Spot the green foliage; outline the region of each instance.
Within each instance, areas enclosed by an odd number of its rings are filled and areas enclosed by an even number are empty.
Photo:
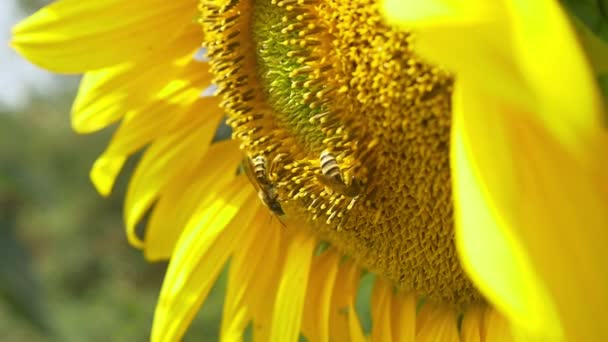
[[[375,277],[373,273],[365,273],[361,278],[357,294],[356,296],[355,309],[359,317],[361,322],[362,328],[365,334],[370,334],[372,329],[371,306],[370,306]]]
[[[39,281],[31,268],[31,260],[27,251],[15,236],[15,226],[19,200],[17,193],[5,190],[0,192],[0,295],[11,307],[15,314],[30,322],[44,333],[50,333],[50,324],[46,299],[42,293]]]
[[[597,79],[598,85],[604,100],[604,108],[608,108],[608,0],[561,0],[565,7],[570,13],[572,18],[572,22],[577,31],[578,36]],[[605,113],[605,124],[608,128],[608,113]]]
[[[0,226],[0,333],[2,341],[148,341],[155,307],[166,265],[146,263],[141,253],[126,243],[121,211],[127,181],[134,163],[128,165],[110,198],[104,199],[96,193],[88,178],[88,172],[95,158],[102,152],[110,138],[112,129],[92,135],[80,136],[72,132],[69,122],[69,108],[75,91],[73,83],[62,98],[35,97],[29,106],[18,112],[0,111],[0,195],[4,198],[19,199],[9,204],[0,204],[6,214]],[[185,340],[196,341],[217,341],[224,290],[221,282],[216,286]]]
[[[593,32],[599,37],[605,41],[608,41],[608,0],[562,0],[562,2],[571,13],[580,20]]]

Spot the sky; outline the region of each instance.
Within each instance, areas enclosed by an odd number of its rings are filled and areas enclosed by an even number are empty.
[[[27,15],[26,13],[20,13],[16,4],[18,0],[0,0],[0,108],[18,109],[26,104],[28,99],[28,94],[36,92],[41,93],[53,92],[60,83],[60,77],[51,74],[30,64],[15,53],[8,44],[11,35],[10,31],[12,26]]]

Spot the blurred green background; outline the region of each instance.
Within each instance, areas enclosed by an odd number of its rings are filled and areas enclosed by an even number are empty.
[[[148,264],[141,254],[127,244],[122,223],[122,202],[132,163],[125,169],[111,197],[107,199],[99,197],[88,178],[88,172],[96,156],[102,152],[110,137],[112,129],[91,135],[81,136],[71,131],[69,120],[70,105],[77,89],[78,77],[54,77],[30,66],[11,52],[4,41],[1,59],[2,73],[0,112],[0,341],[148,341],[155,305],[167,264]],[[223,282],[219,283],[186,336],[186,341],[216,341],[223,296]],[[49,1],[3,1],[0,5],[3,39],[8,39],[10,25]]]

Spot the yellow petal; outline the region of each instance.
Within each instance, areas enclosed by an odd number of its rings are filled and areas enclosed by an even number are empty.
[[[347,309],[348,321],[348,330],[350,338],[349,342],[350,341],[355,342],[363,342],[367,341],[360,324],[360,322],[356,313],[354,306],[352,306]]]
[[[125,156],[108,156],[101,155],[94,163],[89,176],[99,193],[103,196],[109,196],[114,183],[117,176],[127,159]]]
[[[580,43],[584,46],[586,55],[596,74],[608,72],[608,43],[604,40],[598,37],[584,24],[580,22],[577,18],[573,17],[572,22],[576,29]]]
[[[497,10],[497,5],[499,1],[493,2],[489,2],[481,0],[410,0],[406,1],[400,0],[382,0],[382,11],[389,23],[408,29],[412,28],[412,26],[426,28],[434,26],[453,25],[465,22],[477,22],[482,21],[489,16],[489,14]]]
[[[279,282],[273,312],[270,341],[274,342],[293,341],[297,341],[300,331],[302,317],[310,266],[315,244],[315,239],[311,236],[303,232],[294,232],[290,239],[286,254],[284,267]]]
[[[485,332],[485,341],[500,342],[509,342],[514,341],[509,324],[508,320],[498,312],[492,308],[487,308],[484,313],[483,324]]]
[[[162,189],[170,183],[170,181],[191,173],[199,160],[204,157],[215,129],[216,125],[211,121],[204,125],[191,127],[158,140],[147,149],[134,172],[128,187],[124,207],[124,214],[129,241],[134,241],[136,225],[157,198]],[[233,151],[232,155],[238,155],[236,143],[227,141],[220,143],[224,151]],[[229,173],[222,176],[229,179],[235,177],[235,173]],[[237,164],[234,164],[235,169]]]
[[[456,316],[452,310],[435,305],[427,302],[421,309],[419,314],[420,318],[417,327],[416,342],[434,342],[438,341],[453,342],[459,342],[459,337]]]
[[[451,158],[454,181],[456,232],[456,242],[465,269],[482,292],[497,306],[519,325],[525,325],[540,336],[543,330],[560,330],[556,314],[546,291],[529,262],[521,245],[506,227],[502,214],[491,201],[491,196],[512,196],[513,190],[501,189],[491,194],[483,185],[483,181],[476,170],[471,148],[481,149],[493,141],[494,150],[487,161],[492,163],[492,173],[505,172],[502,176],[494,181],[507,182],[512,178],[510,162],[502,158],[512,153],[507,146],[510,142],[504,140],[504,134],[501,130],[505,122],[496,121],[497,115],[490,121],[485,113],[494,113],[500,108],[492,107],[479,108],[477,101],[469,97],[468,106],[465,106],[460,86],[454,95],[454,110]],[[478,127],[479,132],[475,133],[477,143],[474,147],[469,139],[469,133],[465,133],[464,110],[472,116],[467,120],[478,120],[472,112],[478,115],[486,115]]]
[[[138,58],[154,52],[172,40],[196,16],[197,0],[178,0],[174,1],[154,0],[145,1],[141,0],[127,2],[119,0],[96,1],[60,0],[47,6],[14,27],[12,45],[18,52],[35,64],[52,71],[64,73],[78,73],[103,68]]]
[[[329,342],[329,318],[331,306],[331,300],[337,273],[340,255],[333,251],[326,251],[319,255],[314,257],[311,267],[312,271],[309,279],[302,325],[302,332],[310,342]]]
[[[117,161],[124,161],[133,154],[138,151],[151,142],[156,138],[161,138],[166,130],[168,117],[158,116],[153,120],[148,114],[154,115],[156,113],[136,113],[139,115],[131,115],[123,120],[120,126],[114,133],[109,145],[106,149],[94,164],[91,170],[91,180],[100,194],[104,196],[109,196],[112,190],[115,181],[124,164]]]
[[[215,203],[200,209],[189,223],[178,241],[178,245],[169,265],[156,309],[152,332],[152,341],[173,341],[180,340],[200,306],[205,299],[226,261],[235,248],[239,247],[247,235],[246,230],[257,208],[257,204],[254,193],[246,184],[247,180],[243,178],[226,188],[225,196],[217,199]]]
[[[415,340],[416,326],[416,299],[414,295],[394,294],[392,299],[392,304],[391,319],[393,340],[400,342],[409,342]]]
[[[485,92],[503,99],[514,105],[530,108],[563,143],[567,143],[569,148],[580,149],[584,146],[574,146],[580,140],[573,136],[573,126],[577,131],[598,126],[603,118],[599,114],[600,99],[595,85],[595,81],[573,29],[558,3],[552,0],[536,1],[532,4],[506,1],[485,2],[481,5],[476,1],[432,1],[419,0],[400,2],[399,10],[384,13],[390,18],[400,15],[405,17],[393,19],[405,28],[416,28],[415,50],[420,54],[456,73],[459,82],[478,86]],[[419,10],[426,6],[449,7],[450,11],[442,12]],[[557,111],[563,113],[563,119],[556,123],[554,118]],[[594,115],[579,115],[581,109],[594,111]],[[554,39],[559,39],[560,46],[553,45]],[[568,72],[554,72],[560,70]]]
[[[79,91],[72,108],[72,128],[79,133],[88,133],[101,129],[123,117],[128,112],[142,108],[149,102],[153,101],[157,93],[172,80],[178,77],[186,64],[191,61],[194,53],[200,44],[200,26],[192,24],[187,26],[186,30],[170,44],[144,59],[125,63],[86,73],[80,84]]]
[[[544,0],[527,3],[509,3],[513,25],[513,37],[515,50],[512,57],[517,63],[521,73],[525,77],[526,85],[537,101],[534,106],[526,108],[571,153],[580,157],[595,152],[601,153],[606,150],[588,150],[590,144],[597,143],[588,140],[594,139],[601,134],[605,124],[601,106],[601,99],[592,72],[569,20],[559,4],[554,1]],[[554,44],[554,39],[559,39],[559,47]],[[564,72],[555,72],[560,69]]]
[[[365,341],[365,339],[358,316],[357,315],[354,304],[360,277],[360,268],[351,260],[345,260],[340,263],[333,291],[330,314],[330,323],[329,325],[331,341],[352,341],[354,342]]]
[[[182,101],[176,104],[166,101],[152,101],[150,105],[131,113],[122,121],[121,125],[115,133],[108,147],[100,157],[103,163],[96,163],[91,171],[91,179],[99,192],[105,196],[109,194],[122,164],[112,168],[105,166],[114,160],[123,160],[143,147],[154,139],[171,132],[179,122],[183,121],[183,117],[193,118],[191,124],[198,123],[202,120],[208,120],[213,123],[222,114],[217,106],[218,99],[214,98],[199,99],[192,93],[193,87],[184,93],[191,93],[188,97],[183,100],[182,95],[175,95]],[[207,113],[208,116],[201,116],[201,113]],[[110,165],[114,166],[113,161]]]
[[[181,122],[184,115],[191,119],[188,124],[192,125],[192,121],[199,122],[202,117],[214,121],[220,114],[219,105],[219,99],[215,97],[200,98],[201,89],[208,85],[212,77],[206,65],[196,61],[192,61],[182,69],[179,76],[172,78],[153,98],[148,100],[143,107],[137,107],[131,108],[132,112],[128,113],[125,119],[115,133],[113,138],[105,153],[117,155],[128,155],[138,150],[154,138],[170,131],[177,122]]]
[[[601,172],[606,166],[605,154],[606,136],[599,126],[593,135],[593,128],[574,125],[564,130],[562,119],[567,120],[569,116],[555,112],[555,120],[559,130],[573,134],[561,135],[566,141],[556,141],[555,130],[551,130],[543,121],[524,109],[498,102],[486,103],[473,99],[488,98],[477,92],[468,96],[462,95],[463,104],[455,103],[454,143],[453,158],[457,228],[457,241],[466,267],[480,288],[511,320],[534,336],[556,339],[565,335],[566,340],[603,340],[608,332],[593,322],[605,312],[605,306],[608,302],[608,273],[600,270],[608,269],[608,252],[605,247],[608,242],[608,192]],[[487,113],[496,113],[489,121]],[[579,153],[575,154],[570,151],[572,146]],[[494,271],[501,268],[500,276]],[[581,117],[589,114],[581,111]]]
[[[372,317],[372,341],[386,341],[388,342],[393,341],[391,325],[391,306],[392,286],[389,282],[379,278],[376,278],[372,295],[371,311]]]
[[[412,17],[407,21],[395,19],[401,28],[415,31],[414,50],[428,60],[457,74],[459,82],[465,82],[473,84],[482,84],[485,91],[492,94],[497,94],[516,103],[529,104],[534,100],[524,85],[525,80],[515,61],[507,56],[512,52],[510,25],[504,13],[505,9],[500,1],[484,2],[480,4],[476,1],[471,2],[467,1],[416,0],[414,1],[401,1],[401,11],[384,12],[388,19],[400,13],[407,13],[407,18]],[[418,11],[418,7],[427,2],[441,7],[446,6],[451,10],[441,13]]]
[[[268,246],[263,252],[264,264],[257,273],[246,298],[248,307],[250,307],[253,315],[253,341],[269,342],[272,325],[274,303],[276,302],[277,292],[278,287],[286,257],[288,242],[288,233],[284,231],[283,225],[267,211],[266,220],[256,222],[257,225],[261,225],[270,239]]]
[[[148,260],[154,260],[167,259],[172,255],[175,244],[184,227],[197,208],[205,203],[210,203],[216,198],[221,196],[226,184],[234,180],[235,171],[242,156],[236,144],[227,142],[212,144],[205,154],[202,148],[210,139],[209,135],[199,131],[198,133],[203,139],[196,138],[197,134],[192,134],[192,138],[188,144],[176,151],[174,161],[169,160],[165,165],[172,169],[159,172],[160,176],[156,175],[150,181],[159,180],[162,190],[158,190],[160,195],[149,218],[145,233],[144,253]],[[159,189],[155,186],[146,186],[144,181],[142,187],[142,194],[152,188]],[[196,166],[195,170],[189,171],[190,166]],[[149,172],[152,167],[144,169]],[[157,163],[159,158],[154,158]]]
[[[271,245],[271,234],[267,234],[267,227],[268,210],[260,204],[256,216],[248,228],[250,237],[247,241],[244,241],[241,247],[236,249],[230,263],[228,279],[221,326],[221,341],[242,341],[243,333],[252,317],[253,311],[248,302],[251,293],[256,283],[261,281],[260,276],[268,266],[267,259],[273,254],[268,252]]]
[[[419,31],[416,49],[438,63],[446,66],[456,73],[456,91],[461,93],[454,95],[454,130],[452,164],[454,170],[457,242],[466,269],[483,293],[521,329],[534,338],[578,340],[605,340],[607,332],[593,322],[602,314],[607,303],[608,272],[597,271],[608,269],[608,251],[603,247],[608,243],[607,190],[602,175],[606,168],[605,152],[607,143],[599,94],[588,64],[570,25],[558,2],[550,0],[529,2],[491,1],[498,11],[490,10],[484,16],[468,15],[445,21],[445,26],[432,14],[412,23]],[[458,17],[470,10],[466,4],[457,4],[460,9],[450,12]]]
[[[481,342],[485,337],[485,331],[483,331],[484,308],[480,305],[474,305],[466,310],[463,316],[460,332],[462,342]]]

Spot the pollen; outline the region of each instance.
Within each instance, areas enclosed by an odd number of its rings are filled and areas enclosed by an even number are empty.
[[[447,72],[420,59],[413,50],[414,34],[395,30],[382,21],[377,0],[247,0],[203,1],[201,5],[205,45],[222,103],[242,149],[249,158],[261,155],[273,164],[271,178],[286,216],[296,218],[299,225],[292,229],[309,229],[363,267],[391,281],[396,288],[415,293],[429,300],[461,307],[483,300],[464,273],[458,261],[454,242],[453,213],[449,162],[452,78]]]

